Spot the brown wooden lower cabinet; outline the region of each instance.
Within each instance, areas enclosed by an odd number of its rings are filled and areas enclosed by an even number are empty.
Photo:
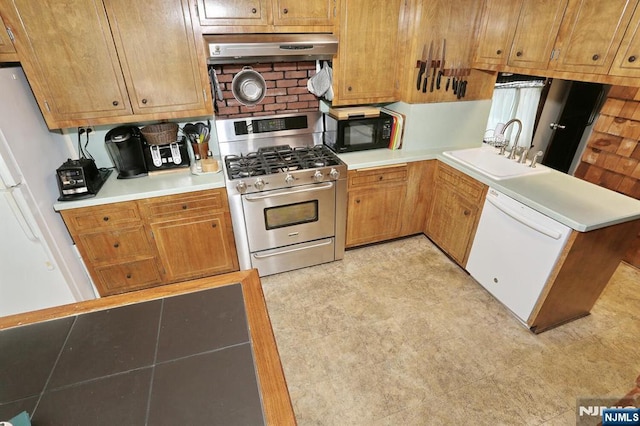
[[[467,261],[472,242],[479,219],[483,201],[487,190],[487,186],[443,163],[439,162],[435,170],[433,195],[431,207],[426,223],[425,232],[440,248],[448,254],[459,264],[464,267]]]
[[[390,166],[376,167],[349,171],[348,182],[347,227],[346,248],[378,242],[422,232],[429,196],[429,184],[423,186],[435,164],[435,160],[415,162]]]
[[[214,189],[187,193],[60,211],[73,239],[101,296],[105,296],[169,283],[239,270],[237,256],[225,189]]]
[[[237,258],[233,238],[228,238],[228,234],[232,233],[230,222],[223,213],[202,216],[156,222],[150,223],[160,258],[165,270],[167,279],[172,281],[213,275],[226,272],[238,270]]]
[[[527,323],[533,332],[538,333],[581,317],[588,315],[610,280],[623,258],[633,236],[640,232],[640,219],[587,232],[573,231]]]

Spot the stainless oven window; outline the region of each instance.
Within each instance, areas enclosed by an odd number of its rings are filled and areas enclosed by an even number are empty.
[[[304,202],[266,208],[264,210],[265,225],[267,230],[275,229],[290,226],[314,222],[318,222],[318,199]]]

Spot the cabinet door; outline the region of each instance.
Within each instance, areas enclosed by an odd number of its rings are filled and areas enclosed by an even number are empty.
[[[224,25],[231,26],[266,25],[268,21],[267,0],[197,0],[199,18],[201,25]]]
[[[23,65],[34,91],[49,127],[56,127],[55,121],[125,115],[132,114],[127,92],[107,17],[101,0],[13,0],[22,28],[16,35],[16,48],[21,45],[25,50],[21,55]],[[24,41],[18,34],[23,35]]]
[[[473,232],[478,216],[479,209],[477,205],[462,198],[454,191],[439,183],[435,188],[433,205],[428,225],[428,233],[431,239],[461,265],[465,263],[473,236]]]
[[[190,218],[161,222],[151,223],[151,226],[160,257],[169,281],[193,278],[234,271],[238,271],[238,263],[229,214],[221,213],[195,218]]]
[[[483,16],[478,37],[478,45],[476,52],[475,61],[488,64],[506,64],[515,32],[523,0],[486,0],[483,12]]]
[[[640,77],[640,8],[637,8],[629,24],[626,32],[618,50],[609,72],[610,75],[628,77]]]
[[[406,194],[406,184],[386,185],[376,188],[349,191],[347,211],[347,228],[346,243],[347,247],[386,240],[400,236],[401,228],[401,214]]]
[[[15,49],[13,43],[9,37],[7,31],[6,33],[6,28],[1,16],[0,17],[0,54],[5,53],[15,53]]]
[[[509,57],[508,64],[512,66],[539,69],[546,69],[550,59],[560,24],[567,4],[567,0],[527,0],[523,4],[519,17],[516,32]]]
[[[273,0],[273,19],[275,25],[332,25],[336,6],[336,0],[308,0],[303,2],[298,0]]]
[[[550,62],[549,67],[560,71],[577,72],[596,74],[606,74],[612,63],[638,0],[570,0],[565,13],[555,46],[555,59]]]
[[[152,113],[176,111],[206,109],[207,96],[203,81],[207,82],[206,71],[203,52],[197,50],[191,18],[186,0],[157,0],[149,2],[133,2],[126,0],[104,0],[129,92],[134,113]]]
[[[400,14],[405,1],[399,0],[342,0],[340,15],[340,43],[338,55],[334,62],[335,96],[333,105],[342,105],[372,103],[396,100],[396,87],[398,83],[399,62],[395,56],[398,50]]]

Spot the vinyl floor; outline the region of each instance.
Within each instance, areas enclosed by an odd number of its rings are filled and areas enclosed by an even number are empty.
[[[532,334],[502,305],[448,258],[423,235],[347,251],[344,260],[262,278],[263,288],[296,416],[299,425],[444,425],[453,424],[496,425],[575,425],[578,397],[620,398],[633,388],[640,371],[640,271],[625,264],[621,265],[589,316],[537,335]]]

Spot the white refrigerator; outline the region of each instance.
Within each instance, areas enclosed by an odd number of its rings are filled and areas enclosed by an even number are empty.
[[[68,137],[48,130],[22,69],[15,67],[0,68],[0,317],[71,303],[96,297],[93,286],[61,218],[52,208],[59,195],[55,171],[66,159],[74,156]]]

